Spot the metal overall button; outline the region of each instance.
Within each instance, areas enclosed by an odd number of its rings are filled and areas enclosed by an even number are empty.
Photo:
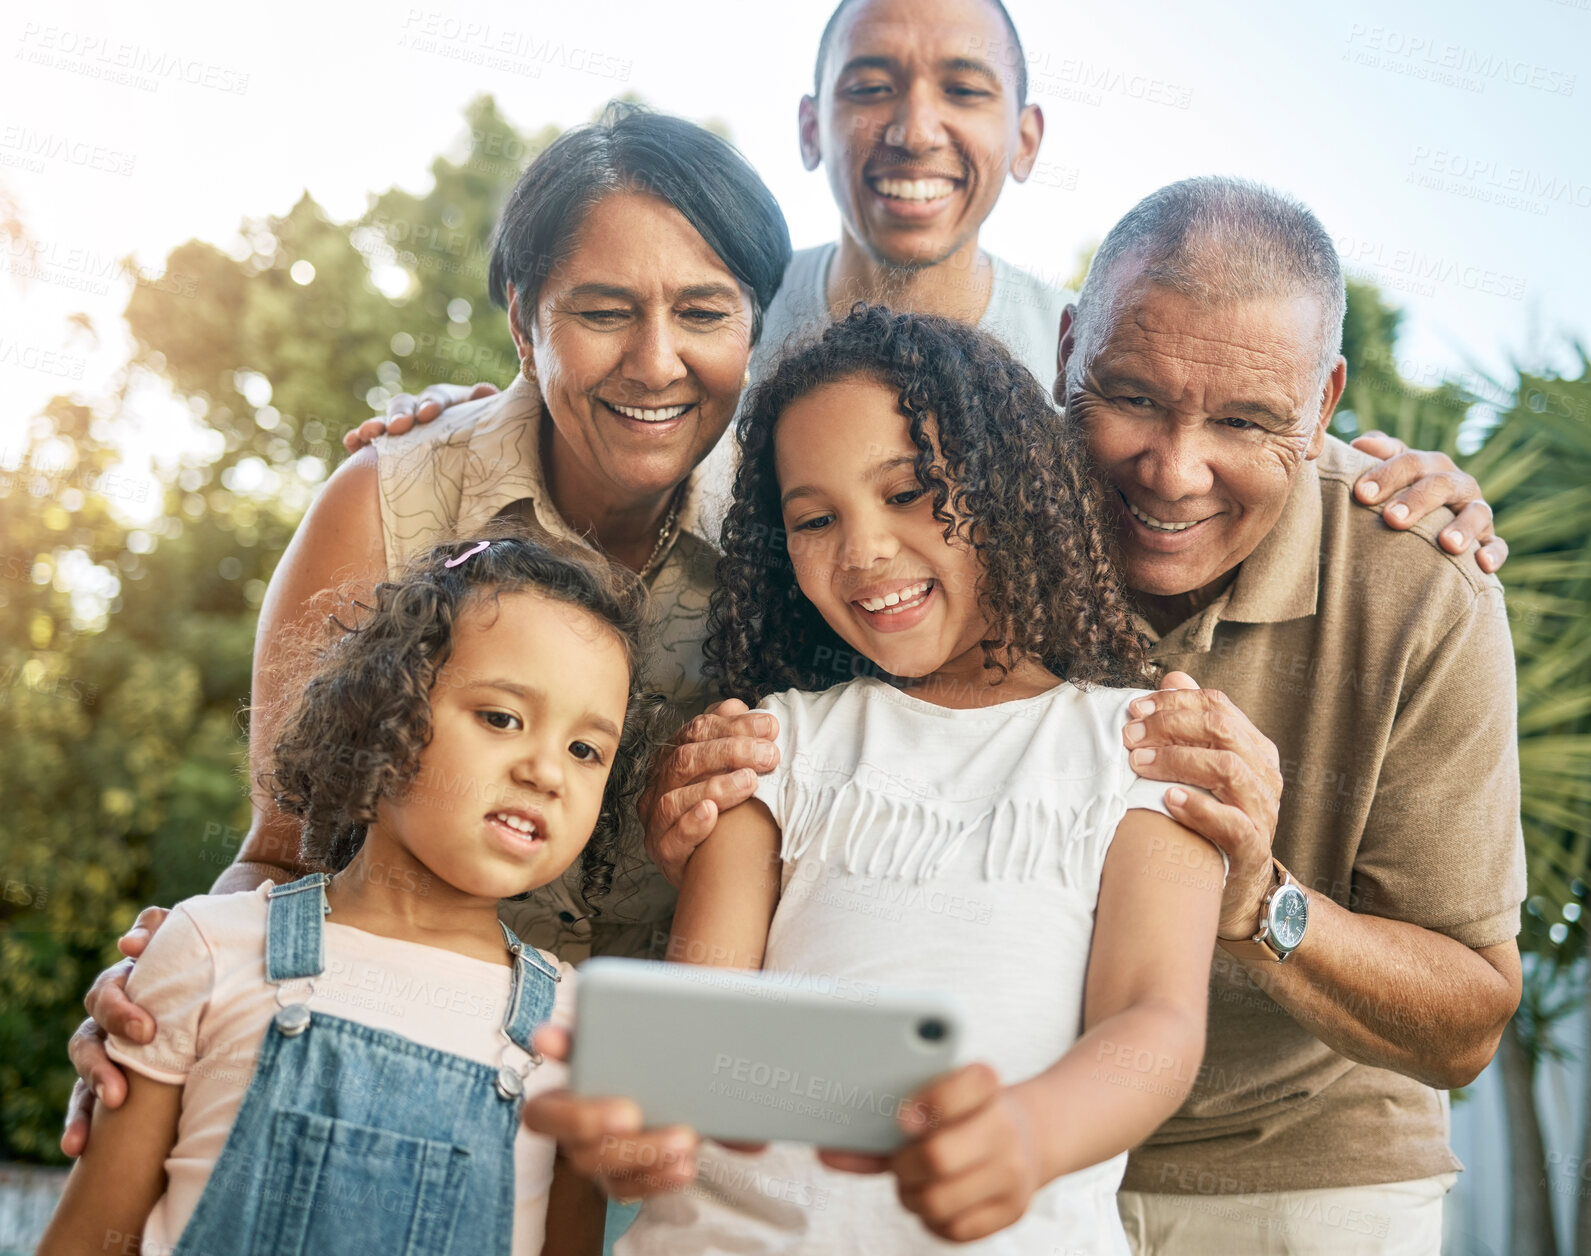
[[[542,1054],[534,1050],[528,1053],[529,1061],[527,1065],[517,1068],[509,1063],[510,1051],[519,1049],[503,1031],[498,1031],[505,1041],[500,1051],[500,1061],[496,1081],[496,1089],[504,1100],[516,1100],[524,1095],[526,1076],[530,1070],[541,1065],[544,1059]]]
[[[301,1035],[310,1027],[312,1018],[308,1002],[316,993],[314,982],[309,981],[306,999],[300,1002],[286,1003],[283,997],[287,990],[286,985],[277,985],[275,998],[279,1008],[273,1019],[275,1029],[285,1037],[295,1037]]]

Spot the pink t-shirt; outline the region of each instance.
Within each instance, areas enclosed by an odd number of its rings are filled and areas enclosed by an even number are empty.
[[[166,1160],[167,1190],[152,1211],[144,1229],[144,1251],[170,1252],[194,1211],[250,1084],[263,1035],[276,1010],[275,988],[265,980],[266,885],[253,891],[191,898],[174,908],[135,966],[127,994],[157,1019],[156,1039],[144,1046],[113,1035],[106,1046],[112,1059],[144,1076],[184,1088],[177,1139]],[[509,963],[494,964],[430,946],[379,936],[330,921],[324,925],[325,973],[317,979],[310,1009],[401,1035],[423,1045],[496,1066],[504,1048],[499,1032],[512,985]],[[515,1149],[516,1184],[512,1250],[516,1256],[532,1256],[541,1250],[555,1149],[552,1141],[520,1127]],[[575,971],[548,955],[562,973],[551,1023],[572,1025]],[[549,1060],[526,1076],[526,1095],[566,1084],[566,1066]],[[527,1063],[526,1054],[511,1045],[506,1061],[517,1068]],[[300,1001],[306,983],[292,982],[293,1001]]]

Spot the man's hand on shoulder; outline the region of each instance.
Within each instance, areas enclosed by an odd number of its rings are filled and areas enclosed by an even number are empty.
[[[1272,852],[1283,787],[1278,749],[1224,693],[1200,688],[1187,673],[1171,672],[1163,679],[1161,691],[1132,701],[1123,735],[1133,770],[1142,778],[1173,783],[1164,797],[1171,817],[1221,850],[1230,860],[1218,932],[1221,937],[1249,937],[1273,878]],[[1196,786],[1208,793],[1186,790],[1183,785]]]
[[[344,435],[342,444],[350,454],[368,446],[382,434],[397,436],[408,432],[416,423],[423,424],[431,422],[452,406],[494,395],[499,391],[495,385],[483,381],[472,386],[441,384],[432,385],[423,390],[418,399],[407,393],[396,395],[388,403],[386,415],[369,419]]]
[[[1442,506],[1453,510],[1456,519],[1437,538],[1442,549],[1451,554],[1463,554],[1472,541],[1479,544],[1474,556],[1482,572],[1495,573],[1505,562],[1509,551],[1506,541],[1494,533],[1492,509],[1482,497],[1477,480],[1462,470],[1445,453],[1410,450],[1402,441],[1375,430],[1351,441],[1353,447],[1382,461],[1359,476],[1354,491],[1356,500],[1366,505],[1385,503],[1382,516],[1389,527],[1404,531]]]

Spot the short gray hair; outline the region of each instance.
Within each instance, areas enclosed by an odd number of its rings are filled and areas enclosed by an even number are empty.
[[[1314,296],[1323,310],[1317,368],[1322,393],[1341,346],[1347,295],[1340,261],[1331,237],[1308,207],[1256,182],[1225,176],[1204,176],[1167,185],[1139,202],[1111,229],[1093,257],[1078,304],[1068,390],[1080,379],[1120,310],[1122,295],[1118,263],[1129,256],[1143,261],[1142,277],[1205,303],[1272,297]]]

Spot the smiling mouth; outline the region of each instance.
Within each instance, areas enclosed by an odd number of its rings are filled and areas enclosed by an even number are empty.
[[[1149,530],[1169,534],[1179,533],[1207,520],[1203,519],[1184,522],[1162,521],[1146,513],[1135,505],[1118,489],[1118,493],[1132,516]]]
[[[957,184],[953,179],[939,176],[907,179],[880,176],[866,179],[868,186],[878,195],[891,199],[917,203],[927,203],[947,198],[955,191]]]
[[[623,405],[602,399],[602,404],[614,412],[626,418],[645,423],[663,423],[672,421],[681,417],[691,409],[694,403],[690,403],[656,408],[647,408]]]
[[[533,841],[543,839],[545,835],[540,826],[526,816],[516,813],[498,811],[487,814],[487,820],[505,827],[526,840]]]
[[[883,596],[858,599],[854,603],[870,613],[892,615],[912,609],[919,605],[929,596],[936,582],[930,579],[906,587]]]

